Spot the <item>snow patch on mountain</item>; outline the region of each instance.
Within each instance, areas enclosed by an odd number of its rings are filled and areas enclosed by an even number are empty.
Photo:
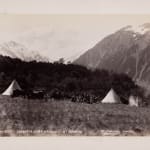
[[[150,32],[150,24],[148,23],[138,26],[132,26],[130,25],[124,28],[124,31],[129,31],[134,32],[133,36],[136,37],[136,36],[135,32],[136,33],[143,35],[148,32]]]

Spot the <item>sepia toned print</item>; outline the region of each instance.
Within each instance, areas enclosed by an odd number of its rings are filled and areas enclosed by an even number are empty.
[[[150,15],[89,15],[64,15],[55,15],[11,14],[0,14],[0,22],[0,91],[0,135],[3,136],[144,136],[150,135],[149,119],[150,111],[150,85],[149,51],[150,45]]]

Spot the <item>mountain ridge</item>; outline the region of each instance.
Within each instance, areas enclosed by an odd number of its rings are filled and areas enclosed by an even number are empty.
[[[14,41],[11,41],[3,43],[0,45],[0,55],[4,56],[8,56],[12,58],[16,58],[20,59],[24,61],[34,61],[34,60],[38,62],[48,62],[51,60],[47,58],[49,57],[47,57],[43,56],[39,53],[36,51],[32,51],[30,50],[22,44],[19,43]]]
[[[150,23],[146,23],[135,28],[136,27],[130,26],[126,26],[120,29],[112,34],[107,36],[99,42],[92,48],[87,51],[77,59],[73,62],[76,64],[84,66],[88,68],[95,69],[102,69],[111,70],[118,73],[125,73],[132,77],[134,79],[142,81],[148,81],[150,84],[150,78],[148,75],[150,72],[150,62],[148,58],[149,56],[150,58]]]

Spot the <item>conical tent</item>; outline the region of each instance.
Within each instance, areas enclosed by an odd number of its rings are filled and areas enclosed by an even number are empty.
[[[21,91],[22,90],[17,81],[15,80],[13,80],[9,87],[2,93],[2,95],[6,95],[10,96],[13,95],[13,94],[15,90],[20,90]]]
[[[134,106],[138,107],[139,103],[139,98],[135,96],[132,96],[132,94],[129,98],[129,104],[130,106]]]
[[[101,102],[104,103],[121,103],[119,96],[117,95],[113,89],[111,89],[104,98]]]

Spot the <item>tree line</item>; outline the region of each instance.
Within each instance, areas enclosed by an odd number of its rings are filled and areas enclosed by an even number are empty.
[[[13,59],[9,57],[0,56],[0,92],[2,92],[6,89],[13,79],[16,79],[21,87],[25,90],[44,89],[47,95],[51,95],[59,92],[65,98],[70,97],[75,94],[81,95],[86,94],[96,96],[101,100],[107,93],[112,87],[122,99],[125,103],[128,98],[130,94],[136,94],[142,96],[141,88],[136,85],[130,77],[125,74],[117,74],[111,71],[103,70],[90,70],[82,66],[77,65],[68,63],[67,65],[62,62],[56,62],[52,63],[44,62],[38,62],[34,61],[28,62],[22,61],[19,59]]]

